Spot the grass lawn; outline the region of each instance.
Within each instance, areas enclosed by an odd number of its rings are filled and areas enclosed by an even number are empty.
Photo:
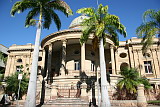
[[[160,105],[160,100],[155,100],[151,101],[147,101],[148,104],[159,105]]]

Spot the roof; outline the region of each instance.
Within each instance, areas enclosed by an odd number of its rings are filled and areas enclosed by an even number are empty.
[[[69,27],[70,29],[73,28],[77,28],[78,27],[79,28],[82,21],[85,19],[90,18],[88,16],[82,15],[80,16],[79,16],[72,21]]]

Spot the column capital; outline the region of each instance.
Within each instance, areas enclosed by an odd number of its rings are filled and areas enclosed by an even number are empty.
[[[110,47],[112,50],[115,46],[114,45],[110,45]]]
[[[66,44],[67,43],[67,39],[65,38],[64,38],[60,40],[63,42],[61,43]]]

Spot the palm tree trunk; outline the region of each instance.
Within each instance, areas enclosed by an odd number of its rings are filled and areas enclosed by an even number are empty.
[[[100,103],[101,106],[99,107],[111,107],[111,106],[108,93],[107,84],[106,68],[104,53],[104,49],[103,38],[100,38],[99,52],[100,56],[100,63],[101,77],[101,105]]]
[[[29,84],[28,88],[27,97],[25,104],[25,107],[36,107],[36,90],[37,74],[38,63],[39,51],[40,38],[41,32],[41,20],[39,20],[37,28],[35,43],[33,57],[31,71]]]

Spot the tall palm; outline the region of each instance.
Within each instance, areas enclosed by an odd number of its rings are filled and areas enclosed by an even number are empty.
[[[159,39],[160,37],[160,10],[157,11],[152,9],[148,9],[150,10],[145,11],[143,15],[143,22],[136,30],[136,32],[138,36],[144,38],[142,39],[143,47],[143,52],[145,52],[148,47],[153,43],[153,40],[154,36],[158,35]]]
[[[67,16],[71,14],[72,14],[72,12],[70,8],[64,1],[58,0],[19,0],[21,1],[17,1],[13,6],[11,10],[11,15],[13,15],[14,16],[16,12],[23,12],[26,10],[30,10],[27,15],[25,23],[26,28],[27,27],[31,25],[35,24],[36,19],[35,21],[33,18],[39,18],[38,20],[36,36],[35,43],[34,51],[33,56],[32,66],[31,71],[29,85],[28,89],[26,102],[25,105],[27,107],[35,107],[36,105],[36,99],[35,101],[36,93],[36,86],[37,74],[37,70],[39,51],[39,47],[41,31],[42,26],[45,29],[49,29],[50,26],[52,22],[52,20],[55,22],[56,26],[58,29],[59,30],[61,26],[61,22],[58,16],[55,12],[55,10],[57,10],[63,13]]]
[[[106,67],[104,53],[104,46],[105,38],[107,37],[111,38],[112,41],[117,45],[119,44],[118,37],[118,32],[126,37],[127,33],[126,35],[125,27],[121,24],[119,19],[118,16],[112,15],[108,13],[108,6],[103,6],[101,3],[98,7],[98,9],[90,8],[82,8],[78,10],[77,9],[77,13],[84,14],[90,17],[86,19],[81,23],[82,27],[82,31],[83,35],[81,36],[80,41],[81,44],[85,43],[88,39],[91,33],[94,34],[93,41],[93,45],[96,49],[99,41],[100,43],[99,47],[100,61],[101,79],[101,107],[109,107],[111,106],[108,94],[107,84],[106,71]]]

